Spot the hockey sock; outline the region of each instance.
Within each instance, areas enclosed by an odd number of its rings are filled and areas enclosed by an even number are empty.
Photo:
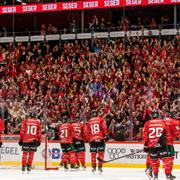
[[[62,161],[64,165],[65,163],[67,165],[69,161],[69,153],[64,153],[62,159],[63,157]]]
[[[171,174],[171,173],[173,166],[173,158],[171,157],[167,157],[162,159],[163,163],[163,167],[165,171],[166,176],[167,175]]]
[[[174,161],[174,157],[169,157],[170,161],[171,172],[172,172]]]
[[[64,163],[64,154],[62,154],[60,164],[63,165]]]
[[[154,174],[158,174],[160,164],[160,160],[158,159],[153,160],[151,159],[152,170]]]
[[[146,168],[150,168],[151,167],[151,163],[150,154],[147,154],[146,161]]]
[[[82,166],[85,166],[85,151],[81,151],[80,153],[79,151],[79,161],[80,161]]]
[[[32,166],[32,164],[34,157],[34,152],[32,151],[30,152],[29,153],[28,162],[28,166]]]
[[[70,160],[70,164],[73,165],[76,163],[76,157],[75,152],[71,151],[73,152],[69,152]]]
[[[91,152],[91,161],[92,167],[96,167],[96,152]]]
[[[26,166],[27,159],[28,153],[27,151],[23,151],[22,160],[22,166]]]
[[[98,157],[103,160],[104,158],[104,152],[100,151],[99,153],[98,151]],[[100,169],[103,165],[103,162],[101,161],[99,161],[98,166]]]
[[[78,167],[79,165],[79,153],[77,152],[75,152],[75,162]]]

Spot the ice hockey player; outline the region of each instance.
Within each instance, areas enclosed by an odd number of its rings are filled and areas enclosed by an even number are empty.
[[[90,143],[91,161],[92,168],[92,172],[95,173],[96,169],[96,160],[97,154],[99,158],[103,160],[104,159],[105,143],[105,142],[108,138],[108,133],[107,126],[105,122],[104,118],[100,117],[95,109],[91,113],[91,118],[89,119],[85,128],[85,137],[88,141]],[[103,164],[103,162],[99,161],[98,164],[98,169],[99,173],[102,173],[103,169],[102,170]]]
[[[167,147],[169,154],[169,166],[171,169],[172,172],[174,159],[175,154],[174,145],[174,138],[180,138],[180,121],[178,120],[173,119],[172,115],[169,114],[171,113],[164,112],[164,118],[163,118],[166,124],[169,128],[169,138],[167,140]],[[176,177],[171,174],[171,177],[175,179]]]
[[[62,160],[65,171],[66,170],[70,169],[68,167],[69,160],[70,162],[70,167],[72,170],[77,169],[77,167],[75,163],[75,154],[73,144],[73,127],[71,123],[69,121],[69,115],[67,114],[63,114],[63,116],[61,118],[62,124],[59,126],[58,131],[59,136],[59,140],[63,154],[63,160]]]
[[[85,151],[84,134],[84,126],[82,122],[80,122],[80,118],[79,114],[76,114],[75,118],[74,119],[72,124],[73,128],[73,145],[75,149],[76,157],[76,163],[78,167],[79,167],[81,163],[81,165],[85,171],[86,166],[85,163]]]
[[[153,119],[146,122],[143,129],[143,138],[144,148],[145,152],[149,151],[150,156],[152,169],[154,176],[154,180],[158,180],[158,175],[160,163],[160,160],[162,160],[164,169],[165,170],[166,180],[172,180],[171,173],[172,169],[170,168],[169,167],[169,152],[167,149],[167,139],[170,138],[169,129],[170,128],[166,125],[165,121],[159,118],[159,112],[157,111],[153,111],[151,114]]]
[[[1,116],[1,112],[0,115],[0,148],[2,145],[3,144],[1,135],[4,131],[4,121]]]
[[[40,120],[36,118],[36,114],[34,112],[30,112],[28,118],[23,120],[21,124],[20,135],[19,141],[19,145],[22,146],[22,152],[23,150],[22,159],[22,171],[23,173],[26,169],[27,166],[27,172],[30,172],[32,167],[33,157],[34,159],[34,154],[37,150],[37,147],[40,146],[41,142],[41,132],[42,132]]]

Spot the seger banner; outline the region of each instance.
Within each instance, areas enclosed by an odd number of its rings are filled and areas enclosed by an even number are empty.
[[[145,168],[146,158],[146,153],[143,152],[137,153],[143,149],[143,147],[142,143],[128,142],[126,142],[120,143],[111,142],[106,144],[105,152],[105,156],[104,159],[107,160],[112,160],[118,158],[118,159],[109,163],[105,163],[104,166],[109,167],[132,167],[136,168],[141,167]],[[18,144],[17,142],[4,142],[2,147],[0,149],[0,167],[7,166],[19,166],[21,165],[21,161],[22,155],[21,148]],[[47,160],[49,165],[58,167],[61,159],[62,153],[59,143],[51,142],[52,143],[48,143]],[[35,154],[34,165],[35,169],[37,167],[44,167],[45,159],[45,145],[43,142]],[[179,168],[180,170],[180,156],[179,152],[180,148],[180,143],[175,143],[175,155],[174,168]],[[89,166],[91,161],[91,159],[89,150],[89,146],[90,145],[86,144],[86,160],[87,166]]]
[[[47,12],[59,11],[72,10],[80,10],[93,9],[112,8],[116,8],[126,6],[126,7],[131,6],[139,6],[158,5],[163,5],[170,4],[168,5],[175,4],[180,4],[180,0],[87,0],[87,1],[67,2],[66,2],[39,4],[17,5],[15,6],[0,6],[0,14],[7,14],[24,13],[28,13]]]

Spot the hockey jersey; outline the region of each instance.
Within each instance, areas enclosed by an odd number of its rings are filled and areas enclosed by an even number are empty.
[[[158,147],[162,146],[160,144],[160,138],[164,137],[163,136],[167,139],[169,138],[170,134],[168,133],[169,131],[169,129],[164,120],[162,120],[158,118],[157,119],[153,119],[146,122],[143,128],[143,141],[144,145],[149,147],[150,148]]]
[[[84,140],[84,125],[82,123],[78,122],[74,123],[72,123],[73,131],[73,138],[77,140]]]
[[[36,140],[37,141],[41,142],[41,134],[42,132],[40,120],[31,118],[30,119],[26,119],[22,121],[20,132],[20,139],[25,143],[32,142]]]
[[[73,128],[72,124],[68,123],[65,123],[59,126],[61,127],[58,128],[58,132],[60,144],[71,144],[73,141]]]
[[[99,140],[103,140],[108,134],[107,126],[105,122],[104,118],[97,116],[98,117],[94,117],[89,120],[86,125],[85,130],[85,139],[89,141],[90,142]]]

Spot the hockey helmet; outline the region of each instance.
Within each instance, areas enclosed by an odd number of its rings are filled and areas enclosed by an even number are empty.
[[[29,114],[29,118],[36,118],[36,113],[32,111],[30,111]]]
[[[91,117],[99,116],[98,115],[98,114],[96,110],[92,110],[91,113]]]
[[[159,116],[159,111],[157,110],[153,111],[151,113],[152,118],[159,118],[160,114]]]

